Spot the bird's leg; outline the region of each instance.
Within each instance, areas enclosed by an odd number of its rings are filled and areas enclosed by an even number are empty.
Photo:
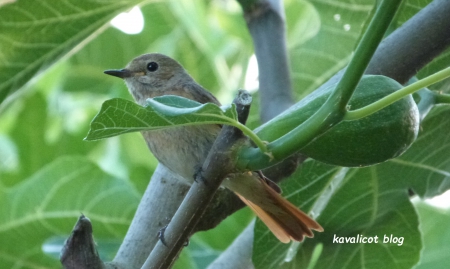
[[[206,185],[207,185],[207,183],[206,179],[203,175],[203,170],[201,165],[199,165],[195,167],[196,172],[194,173],[193,177],[195,182],[200,183],[200,182]]]

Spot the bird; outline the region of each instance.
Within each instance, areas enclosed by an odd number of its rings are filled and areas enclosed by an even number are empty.
[[[281,196],[278,186],[265,177],[259,172],[250,172],[237,175],[228,175],[221,184],[235,193],[244,203],[248,205],[282,243],[288,243],[292,240],[301,242],[306,237],[314,237],[312,230],[323,232],[322,226],[309,216],[287,200]],[[184,97],[202,103],[212,103],[221,105],[215,96],[197,83],[177,61],[165,55],[158,53],[150,53],[135,57],[124,69],[107,70],[103,73],[123,79],[129,91],[138,105],[145,106],[147,99],[166,95],[174,95]],[[202,165],[222,127],[217,124],[180,126],[141,132],[150,150],[159,162],[172,171],[192,183],[198,168]]]

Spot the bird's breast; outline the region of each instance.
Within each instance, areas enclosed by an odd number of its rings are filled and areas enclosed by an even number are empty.
[[[157,159],[161,163],[174,172],[185,178],[190,182],[193,182],[195,172],[204,162],[220,130],[219,125],[200,125],[196,126],[183,126],[153,131],[148,131],[142,132],[149,148]]]

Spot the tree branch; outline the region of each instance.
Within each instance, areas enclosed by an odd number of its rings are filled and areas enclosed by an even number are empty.
[[[394,79],[400,83],[404,84],[415,75],[423,67],[430,62],[437,56],[444,52],[450,46],[450,32],[444,29],[450,29],[450,1],[444,0],[435,0],[420,11],[381,42],[367,68],[365,74],[379,75],[383,75]],[[345,69],[338,72],[316,90],[327,88],[339,81],[342,76]]]
[[[423,67],[444,51],[450,45],[450,15],[450,1],[446,0],[435,0],[398,28],[381,43],[376,52],[366,71],[367,74],[376,74],[388,76],[398,81],[399,83],[404,84],[412,77]]]
[[[286,47],[286,32],[284,10],[282,1],[276,0],[265,1],[263,0],[256,1],[238,0],[244,11],[244,16],[254,44],[255,52],[258,63],[259,77],[259,86],[261,107],[260,114],[262,121],[265,122],[282,112],[294,103],[291,87],[291,83],[289,66]]]

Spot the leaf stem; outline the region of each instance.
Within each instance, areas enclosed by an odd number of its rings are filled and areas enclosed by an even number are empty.
[[[370,115],[399,100],[403,98],[408,95],[413,93],[432,84],[436,83],[450,76],[450,67],[448,67],[440,71],[423,79],[413,83],[373,103],[362,108],[352,111],[348,111],[344,117],[344,120],[356,120]],[[450,96],[446,95],[436,95],[436,101],[442,100],[442,103],[450,103]]]
[[[232,121],[234,122],[230,122],[230,125],[239,129],[254,142],[257,147],[264,153],[268,153],[267,143],[259,138],[253,131],[246,126],[236,121]]]
[[[368,65],[371,59],[383,37],[402,0],[384,0],[380,5],[362,38],[343,76],[336,87],[334,91],[328,99],[326,104],[333,100],[337,101],[339,105],[338,109],[342,112],[343,116],[346,112],[346,107]]]
[[[438,93],[436,93],[435,96],[435,104],[450,104],[450,94]]]

